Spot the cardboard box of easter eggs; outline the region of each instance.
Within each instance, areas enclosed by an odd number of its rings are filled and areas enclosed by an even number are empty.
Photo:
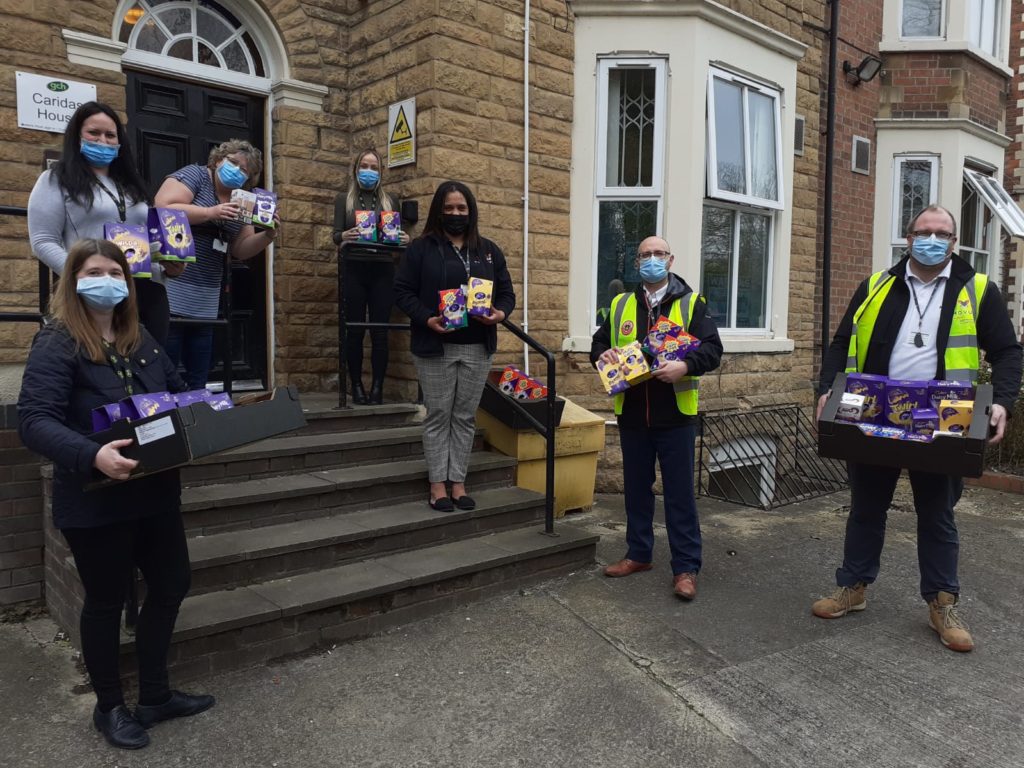
[[[871,465],[898,467],[917,471],[968,477],[980,477],[983,473],[986,442],[989,436],[989,419],[993,397],[991,384],[980,384],[975,388],[973,402],[948,399],[949,389],[962,398],[970,388],[946,382],[924,383],[929,395],[922,395],[921,382],[887,382],[888,390],[866,391],[865,396],[885,397],[884,406],[865,413],[861,420],[843,420],[844,398],[853,389],[864,389],[862,375],[838,373],[818,423],[818,452],[821,456]],[[888,414],[888,422],[872,421],[879,413]],[[935,404],[931,396],[944,397]],[[874,387],[876,382],[868,380],[869,387]],[[854,379],[848,385],[848,376]]]
[[[133,444],[121,450],[122,455],[140,462],[128,481],[187,464],[197,459],[302,427],[306,422],[295,387],[280,387],[265,395],[242,398],[233,408],[217,411],[207,400],[186,406],[155,411],[152,415],[137,419],[122,419],[112,424],[109,429],[91,434],[89,438],[101,444],[122,439],[131,439]],[[89,489],[116,482],[97,473],[93,483],[87,485]]]

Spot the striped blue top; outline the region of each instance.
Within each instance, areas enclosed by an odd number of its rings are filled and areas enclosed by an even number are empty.
[[[186,317],[210,319],[217,317],[223,277],[225,254],[213,250],[213,242],[216,237],[229,242],[229,250],[244,226],[238,221],[216,221],[191,225],[196,251],[196,263],[187,265],[181,277],[165,282],[171,314]],[[206,166],[193,164],[179,170],[169,176],[189,187],[193,194],[192,205],[210,208],[219,204],[212,178]]]

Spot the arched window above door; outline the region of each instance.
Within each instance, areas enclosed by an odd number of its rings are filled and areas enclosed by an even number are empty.
[[[175,58],[191,63],[209,66],[236,73],[261,78],[266,76],[264,64],[252,35],[242,22],[220,4],[211,0],[138,0],[126,10],[121,19],[118,39],[132,50]]]

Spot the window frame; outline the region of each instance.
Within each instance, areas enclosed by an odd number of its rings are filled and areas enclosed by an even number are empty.
[[[975,243],[984,237],[984,229],[988,229],[988,250],[964,244],[966,231],[962,226],[965,219],[963,211],[965,200],[961,199],[960,223],[962,227],[958,233],[957,251],[961,257],[968,261],[977,272],[976,260],[977,254],[984,254],[986,258],[986,268],[983,273],[990,275],[989,267],[997,266],[998,256],[996,249],[998,247],[1000,219],[991,209],[983,196],[967,175],[969,169],[965,168],[963,186],[974,192],[974,200],[970,203],[977,209],[974,218],[975,230],[972,234]],[[987,226],[984,222],[984,213],[986,209],[992,214]]]
[[[785,207],[785,177],[782,153],[782,92],[778,89],[716,66],[709,66],[707,88],[706,185],[708,198],[754,207],[781,210]],[[750,189],[752,167],[750,146],[746,130],[749,124],[748,93],[752,90],[771,98],[774,103],[773,115],[774,119],[775,141],[776,199],[770,199],[719,189],[718,178],[716,129],[716,115],[714,91],[714,82],[716,78],[736,83],[744,88],[742,100],[744,116],[744,154],[746,178],[746,188]]]
[[[751,336],[760,337],[772,330],[774,294],[775,239],[777,220],[777,213],[758,207],[747,206],[706,197],[702,202],[701,211],[701,230],[703,234],[704,211],[708,206],[735,211],[733,226],[733,249],[730,259],[730,300],[728,324],[719,325],[718,330],[732,336]],[[738,264],[740,239],[739,232],[741,214],[762,216],[768,220],[768,232],[766,238],[768,248],[764,290],[765,296],[764,325],[760,327],[739,328],[735,326],[736,321],[738,286]],[[704,268],[703,248],[699,252],[699,273],[698,284],[700,292],[704,292],[703,284]]]
[[[667,61],[664,56],[632,57],[602,57],[598,59],[597,140],[596,197],[612,197],[616,199],[635,198],[662,194],[664,183],[665,135],[666,137]],[[608,116],[609,99],[608,88],[610,71],[614,69],[647,69],[655,69],[655,86],[654,147],[652,155],[652,184],[648,186],[633,186],[629,187],[611,186],[607,184]]]
[[[663,236],[665,147],[667,130],[667,83],[668,65],[666,56],[603,56],[598,58],[597,77],[597,100],[595,186],[592,204],[592,226],[591,283],[588,302],[592,333],[599,327],[595,320],[599,308],[598,301],[600,206],[602,202],[656,202],[655,231],[650,235]],[[608,89],[610,72],[615,69],[653,68],[655,72],[654,148],[652,153],[651,186],[611,186],[607,185],[608,118],[609,96]]]
[[[940,6],[939,31],[938,35],[933,36],[929,35],[906,35],[904,32],[904,12],[905,0],[900,0],[897,20],[898,28],[898,39],[902,41],[925,41],[944,40],[947,38],[949,22],[949,0],[939,0]]]
[[[935,154],[924,154],[923,153],[894,155],[893,160],[893,168],[890,210],[891,217],[890,246],[891,252],[895,249],[906,250],[906,232],[899,232],[901,219],[902,185],[902,165],[909,161],[927,161],[931,166],[931,175],[929,189],[929,199],[926,205],[931,205],[938,199],[940,156]]]
[[[982,43],[982,37],[984,33],[983,18],[984,4],[987,0],[980,0],[980,5],[975,8],[973,3],[966,2],[966,39],[971,47],[994,59],[1001,59],[1003,55],[1003,0],[992,0],[992,36],[993,50],[987,49]]]

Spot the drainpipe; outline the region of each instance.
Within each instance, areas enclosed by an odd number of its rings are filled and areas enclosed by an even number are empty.
[[[831,341],[830,326],[832,239],[833,181],[835,133],[836,71],[840,0],[830,0],[829,49],[826,121],[825,174],[824,205],[823,219],[822,286],[821,354],[823,364]]]
[[[523,211],[523,258],[522,279],[523,283],[522,298],[522,326],[524,333],[529,333],[529,223],[530,161],[529,157],[530,145],[530,128],[529,124],[530,104],[529,92],[530,76],[530,15],[531,5],[530,0],[525,0],[524,19],[523,27],[524,33],[524,86],[523,90],[524,108]],[[524,341],[523,348],[524,361],[523,372],[529,376],[529,347]]]

